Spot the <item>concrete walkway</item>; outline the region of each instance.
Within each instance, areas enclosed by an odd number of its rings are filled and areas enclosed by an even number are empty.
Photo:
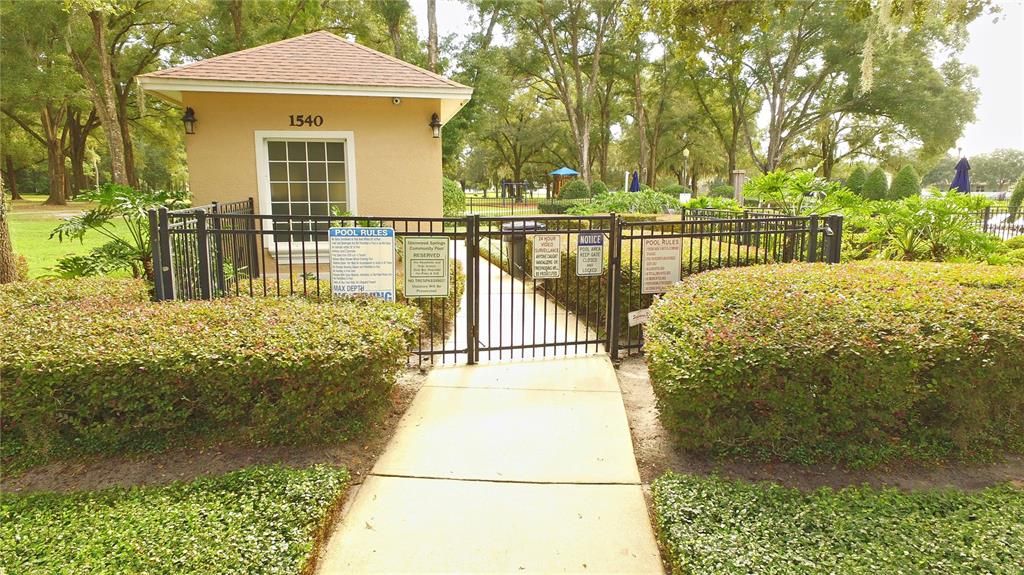
[[[350,503],[341,522],[327,544],[318,572],[325,574],[376,573],[662,573],[662,566],[645,504],[620,391],[611,365],[605,355],[434,369],[403,418],[392,441]]]

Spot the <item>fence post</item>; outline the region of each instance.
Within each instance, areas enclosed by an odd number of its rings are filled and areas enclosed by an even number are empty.
[[[160,207],[158,210],[158,227],[159,231],[158,248],[160,252],[161,268],[153,271],[162,275],[161,281],[163,298],[167,300],[172,300],[176,298],[176,286],[174,280],[174,262],[171,251],[171,244],[169,222],[169,213],[167,207]]]
[[[215,200],[212,204],[212,212],[213,216],[212,221],[213,228],[214,250],[215,265],[216,271],[215,276],[217,291],[218,294],[224,294],[226,290],[225,282],[224,261],[222,226],[222,221],[219,215],[219,204]]]
[[[207,232],[206,211],[202,209],[195,210],[195,217],[198,264],[198,277],[200,292],[201,299],[212,299],[212,288],[208,233]]]
[[[260,248],[262,244],[262,235],[258,232],[258,228],[261,228],[261,222],[256,216],[256,209],[254,199],[250,196],[248,199],[248,213],[254,216],[252,219],[246,220],[246,230],[252,232],[247,235],[249,257],[249,277],[254,278],[259,275],[260,262],[262,258],[262,252]]]
[[[606,347],[612,361],[618,362],[619,344],[619,293],[621,278],[621,223],[618,216],[613,211],[610,215],[609,260],[608,269],[606,326],[607,342]]]
[[[807,244],[808,250],[807,261],[813,263],[817,261],[817,239],[819,231],[819,224],[817,214],[812,214],[809,218],[809,236]]]
[[[829,217],[828,226],[832,233],[827,239],[828,241],[826,252],[827,252],[827,263],[834,264],[840,263],[841,258],[843,215],[833,215]]]
[[[987,206],[984,208],[983,219],[983,233],[989,233],[989,222],[991,215],[991,206]]]
[[[154,299],[161,302],[164,298],[163,293],[162,281],[163,279],[161,257],[159,245],[160,245],[160,232],[157,211],[154,209],[148,209],[150,241],[151,261],[150,263],[153,274],[154,288]]]
[[[472,214],[465,217],[466,235],[465,245],[467,266],[466,279],[467,323],[466,327],[467,341],[467,364],[472,365],[477,363],[479,354],[478,307],[479,240],[479,215]]]

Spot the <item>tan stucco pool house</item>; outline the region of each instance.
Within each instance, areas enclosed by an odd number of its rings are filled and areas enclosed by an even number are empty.
[[[442,215],[441,183],[442,175],[440,128],[471,99],[471,88],[330,33],[322,31],[139,76],[138,81],[145,91],[181,107],[196,122],[185,138],[190,187],[195,205],[255,198],[259,214],[328,215],[339,210],[357,215],[437,217]]]

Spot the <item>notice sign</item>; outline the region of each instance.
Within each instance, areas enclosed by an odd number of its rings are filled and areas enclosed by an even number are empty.
[[[646,324],[649,320],[650,314],[650,307],[638,310],[627,313],[628,323],[629,327],[634,327],[638,325]]]
[[[561,237],[557,235],[535,235],[533,239],[532,264],[532,276],[536,279],[556,279],[561,277]]]
[[[340,296],[361,295],[375,297],[390,301],[395,301],[395,237],[393,228],[376,228],[344,227],[346,228],[329,228],[330,271],[332,294]]]
[[[666,292],[672,285],[680,280],[682,238],[649,238],[642,241],[641,294],[656,294]]]
[[[446,237],[406,237],[404,241],[404,269],[405,297],[447,297],[449,293],[449,262],[450,240]]]
[[[604,234],[600,232],[580,232],[577,237],[576,272],[578,276],[600,276],[603,269],[604,253]]]

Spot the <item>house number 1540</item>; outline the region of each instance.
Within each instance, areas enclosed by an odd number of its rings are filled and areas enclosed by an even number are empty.
[[[297,127],[313,126],[318,127],[322,126],[323,122],[323,117],[320,115],[298,115],[289,115],[290,126]]]

